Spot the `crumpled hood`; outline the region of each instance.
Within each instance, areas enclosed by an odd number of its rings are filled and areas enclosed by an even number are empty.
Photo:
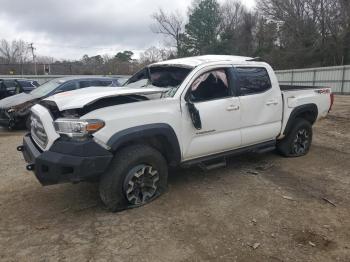
[[[36,99],[38,98],[28,93],[19,93],[21,94],[14,95],[0,100],[0,108],[8,108],[16,106],[32,100]]]
[[[126,95],[148,95],[166,92],[168,90],[164,88],[136,88],[118,87],[120,88],[112,87],[90,87],[82,89],[61,93],[60,93],[45,99],[46,100],[55,102],[57,106],[60,111],[72,109],[78,109],[90,104],[98,100],[103,98],[119,96]]]

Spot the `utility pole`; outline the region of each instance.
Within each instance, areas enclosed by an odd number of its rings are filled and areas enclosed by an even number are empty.
[[[30,42],[29,47],[31,50],[33,59],[34,67],[35,75],[37,75],[37,68],[36,61],[35,57],[36,59],[34,52],[35,49],[32,42],[31,44]]]

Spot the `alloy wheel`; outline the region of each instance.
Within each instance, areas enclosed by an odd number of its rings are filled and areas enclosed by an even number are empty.
[[[124,185],[124,192],[127,199],[131,204],[136,205],[142,205],[146,203],[150,200],[156,195],[158,188],[157,182],[159,181],[159,173],[156,169],[149,165],[141,164],[130,170],[126,177]]]
[[[306,153],[309,147],[310,143],[310,136],[309,132],[305,129],[299,129],[294,140],[293,147],[294,152],[297,154],[301,155]]]

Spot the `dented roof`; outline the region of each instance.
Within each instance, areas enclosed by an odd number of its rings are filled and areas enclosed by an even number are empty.
[[[203,64],[214,62],[226,62],[228,61],[234,63],[244,63],[253,58],[249,57],[238,56],[222,55],[204,55],[206,56],[201,56],[182,58],[164,61],[155,63],[151,65],[151,67],[156,66],[178,66],[189,67],[193,68]]]

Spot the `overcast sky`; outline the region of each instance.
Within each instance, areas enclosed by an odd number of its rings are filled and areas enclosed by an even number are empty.
[[[139,53],[151,46],[162,46],[163,40],[150,31],[150,26],[152,22],[151,15],[160,8],[170,12],[178,10],[185,15],[191,0],[72,0],[0,0],[0,39],[22,39],[27,42],[33,42],[36,49],[37,54],[54,57],[60,59],[79,59],[85,54],[92,56],[98,54],[115,54],[119,51],[130,50]],[[254,0],[243,0],[241,1],[251,9],[254,5]]]

